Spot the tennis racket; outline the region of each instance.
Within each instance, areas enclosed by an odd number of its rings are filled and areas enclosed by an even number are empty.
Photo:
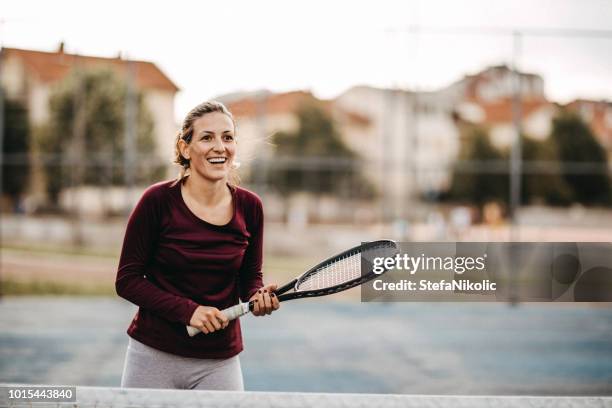
[[[279,302],[302,298],[324,296],[340,292],[362,284],[382,274],[373,272],[373,259],[379,257],[394,257],[398,251],[396,242],[389,240],[380,240],[361,244],[343,252],[320,263],[275,291]],[[253,310],[254,302],[243,302],[221,311],[229,320],[233,320]],[[201,331],[191,326],[187,326],[188,334],[193,337]],[[382,273],[386,272],[385,268]]]

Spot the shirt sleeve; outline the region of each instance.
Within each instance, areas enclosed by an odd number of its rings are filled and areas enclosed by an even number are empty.
[[[240,271],[240,297],[242,301],[246,301],[255,294],[257,290],[263,286],[262,266],[263,260],[263,244],[264,220],[263,207],[261,202],[258,198],[252,208],[247,214],[251,218],[248,223],[250,230],[251,237],[245,253]]]
[[[160,193],[149,189],[145,193],[129,217],[121,253],[115,284],[117,294],[121,297],[140,307],[153,311],[169,321],[179,322],[188,325],[193,313],[199,305],[190,299],[173,294],[161,289],[148,280],[145,275],[148,263],[152,259],[160,229],[161,211],[160,199],[155,197]]]

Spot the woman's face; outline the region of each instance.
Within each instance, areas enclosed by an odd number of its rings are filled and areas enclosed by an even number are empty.
[[[226,180],[230,170],[231,170],[236,151],[235,131],[233,122],[227,115],[219,112],[205,114],[205,115],[195,120],[193,124],[193,135],[190,143],[182,143],[181,147],[181,151],[184,157],[190,161],[190,169],[192,173],[196,173],[201,177],[210,181],[219,181]]]

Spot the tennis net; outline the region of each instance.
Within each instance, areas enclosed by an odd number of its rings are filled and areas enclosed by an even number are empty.
[[[369,407],[435,408],[466,407],[473,408],[498,407],[503,408],[526,407],[593,407],[612,408],[612,397],[564,397],[542,396],[450,396],[416,395],[348,394],[314,393],[201,391],[184,390],[130,389],[103,387],[76,387],[76,402],[53,403],[47,402],[22,402],[8,399],[8,387],[25,386],[21,384],[0,384],[0,407],[11,407],[102,408],[170,408],[174,407],[187,408],[272,407],[293,408],[318,407]]]

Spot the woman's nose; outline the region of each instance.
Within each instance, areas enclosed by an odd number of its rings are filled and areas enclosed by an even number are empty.
[[[213,147],[214,150],[218,152],[221,152],[225,150],[225,147],[223,143],[220,139],[215,139],[215,143]]]

